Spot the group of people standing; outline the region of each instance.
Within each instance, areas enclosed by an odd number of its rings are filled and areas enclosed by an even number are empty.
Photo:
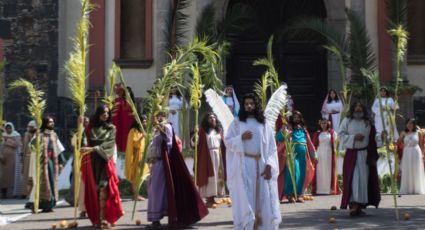
[[[58,200],[58,176],[65,162],[62,153],[64,148],[54,130],[54,118],[51,116],[46,116],[42,119],[42,123],[39,131],[41,140],[41,157],[40,178],[36,177],[35,167],[34,140],[37,129],[35,121],[29,121],[24,137],[21,140],[21,135],[14,129],[14,125],[9,121],[4,125],[3,140],[0,156],[1,171],[0,169],[2,200],[10,197],[28,199],[29,201],[25,204],[26,208],[32,209],[34,200],[35,192],[34,187],[35,183],[40,183],[40,196],[39,207],[44,212],[51,212],[53,208]]]
[[[233,87],[226,87],[223,100],[235,118],[224,134],[216,113],[206,112],[198,131],[196,173],[194,182],[183,158],[179,113],[184,103],[177,90],[172,92],[167,110],[160,111],[152,117],[141,116],[142,126],[151,121],[155,128],[153,138],[150,143],[146,143],[142,128],[135,120],[125,97],[123,86],[118,83],[115,90],[117,95],[112,110],[105,105],[99,105],[90,120],[78,119],[85,127],[81,150],[81,183],[79,207],[95,226],[105,227],[116,222],[123,214],[118,186],[119,180],[116,169],[117,154],[125,154],[125,164],[124,175],[131,184],[132,193],[137,193],[138,171],[145,147],[149,166],[143,174],[148,174],[148,203],[147,216],[151,229],[161,228],[160,220],[166,215],[170,225],[176,227],[188,226],[200,220],[208,214],[208,208],[214,208],[225,201],[232,206],[234,229],[278,229],[281,219],[280,202],[304,202],[304,195],[310,186],[313,194],[342,194],[341,209],[349,208],[351,216],[365,215],[363,210],[367,205],[379,206],[380,194],[377,167],[378,154],[377,149],[389,135],[393,135],[390,139],[400,146],[401,194],[425,194],[425,175],[422,152],[424,139],[414,119],[408,119],[405,130],[399,137],[396,129],[389,133],[388,110],[398,108],[385,87],[381,89],[383,113],[379,111],[379,101],[375,100],[372,110],[375,122],[371,118],[366,107],[360,102],[353,103],[346,116],[342,118],[343,105],[335,90],[330,90],[324,101],[317,130],[311,139],[301,112],[293,109],[293,104],[286,107],[287,116],[279,116],[275,127],[266,126],[264,113],[257,96],[253,94],[243,95],[240,105]],[[41,167],[41,178],[35,178],[34,153],[32,146],[37,128],[34,121],[29,122],[23,141],[11,122],[4,124],[3,143],[0,156],[1,171],[0,175],[2,199],[11,196],[29,196],[27,207],[32,207],[34,199],[33,183],[40,179],[40,209],[49,213],[58,201],[57,180],[64,163],[60,153],[65,151],[54,129],[54,118],[46,115],[40,128],[42,144]],[[336,172],[337,150],[345,150],[341,190]],[[136,194],[134,199],[145,200]],[[226,198],[228,192],[231,199]]]

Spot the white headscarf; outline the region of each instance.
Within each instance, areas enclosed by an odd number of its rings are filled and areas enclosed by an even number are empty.
[[[4,128],[3,137],[15,137],[20,136],[18,137],[22,136],[16,131],[14,126],[13,123],[9,122],[7,122],[6,124],[5,122]],[[6,126],[11,126],[12,131],[9,135],[6,131]]]
[[[232,90],[232,98],[234,103],[234,107],[232,112],[234,115],[235,116],[239,113],[240,107],[240,105],[236,96],[235,90],[233,86],[226,86],[225,88],[225,92],[224,96],[227,96],[226,90],[228,89],[226,88],[231,88]]]

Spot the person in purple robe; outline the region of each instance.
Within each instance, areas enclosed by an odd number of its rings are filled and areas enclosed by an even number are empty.
[[[148,201],[147,218],[152,224],[148,226],[148,229],[161,229],[160,221],[164,216],[168,216],[168,224],[172,227],[183,228],[195,223],[200,220],[208,214],[208,210],[201,198],[196,188],[189,172],[185,164],[181,150],[178,146],[172,126],[166,120],[166,112],[162,112],[153,117],[153,123],[157,126],[153,139],[148,148],[148,161],[151,165],[150,172],[150,178],[148,184]]]

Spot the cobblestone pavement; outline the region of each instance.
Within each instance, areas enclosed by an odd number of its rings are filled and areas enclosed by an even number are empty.
[[[366,209],[367,216],[362,217],[352,218],[348,216],[348,210],[329,210],[333,206],[339,206],[341,196],[316,196],[313,201],[306,201],[306,203],[288,204],[282,204],[281,209],[283,221],[279,228],[286,229],[425,229],[425,195],[412,195],[399,197],[397,198],[400,210],[400,221],[396,221],[393,206],[393,198],[389,195],[383,195],[379,209],[371,208]],[[64,203],[58,206],[53,213],[43,213],[35,215],[30,215],[22,208],[25,201],[21,200],[8,200],[1,202],[0,213],[3,218],[7,218],[12,221],[16,218],[21,218],[14,222],[6,225],[0,226],[0,229],[51,229],[52,224],[57,224],[58,228],[60,220],[72,221],[73,209]],[[210,209],[210,214],[200,222],[194,225],[191,229],[232,229],[232,221],[231,208],[226,206],[220,206],[216,209]],[[131,220],[132,201],[124,199],[123,204],[126,214],[119,220],[117,226],[112,229],[138,229],[145,228],[148,223],[146,221],[146,211],[147,201],[138,202],[137,207],[137,212],[134,220]],[[92,229],[90,222],[86,219],[78,219],[79,229]],[[403,220],[403,216],[405,212],[409,212],[412,218],[407,221]],[[336,223],[328,223],[331,217],[335,217]],[[136,226],[135,220],[141,220],[142,226]],[[166,224],[166,217],[161,223]]]

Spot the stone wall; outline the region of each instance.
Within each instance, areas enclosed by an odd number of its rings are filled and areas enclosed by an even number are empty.
[[[58,0],[2,0],[0,3],[0,36],[4,41],[4,56],[7,61],[5,68],[5,82],[7,85],[16,79],[23,78],[28,80],[38,87],[45,91],[48,99],[48,104],[46,112],[56,115],[57,107],[57,95],[58,57]],[[7,91],[5,105],[5,119],[14,123],[18,130],[22,132],[25,128],[27,123],[30,119],[27,109],[27,94],[21,90]]]

